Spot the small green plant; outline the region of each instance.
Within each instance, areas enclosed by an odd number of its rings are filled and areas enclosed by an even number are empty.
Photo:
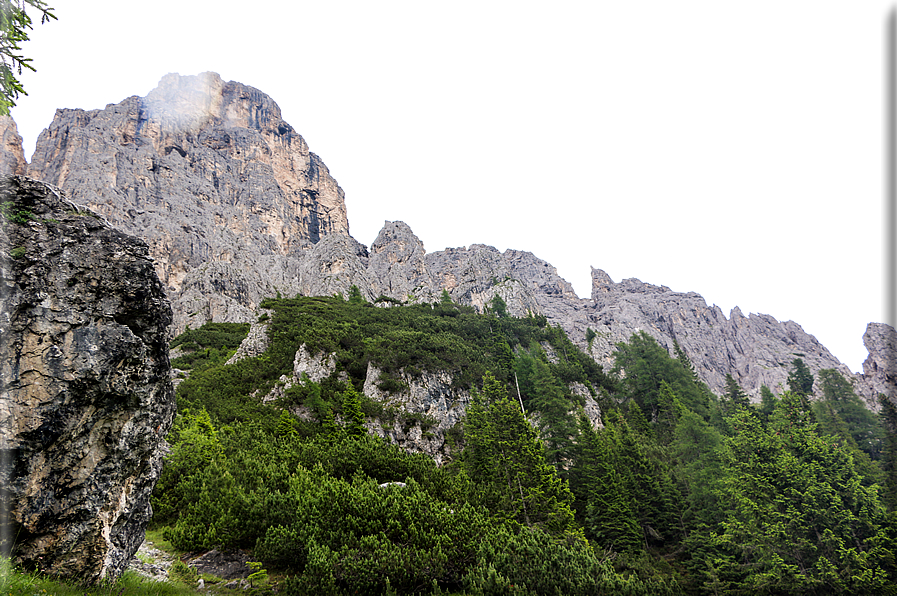
[[[26,209],[17,209],[15,203],[12,201],[7,201],[0,204],[0,213],[6,221],[18,224],[24,224],[34,218],[34,215]]]
[[[246,564],[254,571],[247,578],[248,581],[251,588],[265,585],[268,580],[268,575],[267,570],[264,569],[261,562],[253,562],[251,561]]]
[[[9,254],[14,259],[20,259],[25,256],[26,252],[26,248],[22,245],[11,250]]]
[[[155,560],[151,557],[145,554],[137,552],[135,556],[143,563],[146,564],[154,564]]]
[[[74,209],[72,210],[66,211],[66,215],[73,215],[85,217],[92,217],[97,219],[101,219],[101,216],[91,211],[84,209]]]
[[[190,585],[195,584],[198,578],[198,573],[195,568],[190,567],[181,560],[176,560],[169,569],[168,575],[170,580]]]

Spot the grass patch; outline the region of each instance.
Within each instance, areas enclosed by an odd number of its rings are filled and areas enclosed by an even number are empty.
[[[167,540],[163,536],[163,527],[151,529],[147,529],[145,536],[145,540],[153,545],[155,548],[174,556],[179,556],[183,553],[177,549]]]
[[[23,571],[14,567],[7,558],[0,558],[0,594],[16,596],[20,595],[53,596],[117,596],[126,594],[130,596],[194,596],[197,592],[190,587],[166,582],[156,582],[145,578],[134,572],[126,571],[119,580],[112,582],[103,582],[97,586],[85,587],[73,582],[57,580],[40,573]]]

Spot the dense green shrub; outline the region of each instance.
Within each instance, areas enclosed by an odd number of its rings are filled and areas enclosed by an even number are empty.
[[[679,593],[678,587],[663,581],[645,581],[632,574],[618,573],[608,559],[599,557],[587,541],[574,535],[553,536],[537,528],[497,526],[481,542],[477,555],[477,562],[464,578],[464,588],[474,595],[508,595],[525,594],[553,596],[557,594],[568,596],[617,595],[658,595]]]
[[[443,587],[457,587],[467,569],[475,560],[480,540],[490,525],[487,513],[466,503],[449,503],[435,499],[410,477],[403,487],[396,484],[380,486],[376,480],[359,474],[349,480],[333,478],[319,465],[311,469],[299,468],[289,484],[291,493],[303,495],[287,523],[269,528],[255,548],[256,557],[275,563],[296,574],[292,591],[313,593],[316,587],[332,583],[345,593],[383,594],[388,580],[395,589],[404,593],[416,593],[430,588],[434,580]]]
[[[196,369],[223,364],[232,354],[249,332],[250,325],[239,323],[207,323],[195,330],[189,329],[171,341],[170,348],[180,347],[185,352],[182,356],[172,359],[172,367],[182,369]]]
[[[184,344],[192,343],[202,348],[237,348],[248,333],[251,326],[247,323],[207,323],[199,328],[194,330],[188,329],[170,342],[170,348],[174,348]]]
[[[220,547],[251,547],[268,527],[286,523],[290,518],[294,501],[300,497],[291,492],[290,482],[299,467],[319,467],[329,476],[337,480],[347,480],[360,474],[379,483],[413,480],[434,498],[455,503],[463,493],[446,471],[438,467],[429,456],[408,454],[395,446],[369,435],[333,441],[324,435],[311,441],[297,433],[284,436],[279,432],[281,417],[269,423],[244,423],[217,429],[209,422],[206,414],[186,414],[176,424],[175,442],[152,501],[157,513],[154,524],[169,524],[166,536],[175,546],[183,550]]]

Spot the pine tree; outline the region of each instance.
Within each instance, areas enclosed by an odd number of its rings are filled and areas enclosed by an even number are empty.
[[[673,340],[674,346],[674,353],[678,362],[689,374],[695,383],[700,383],[702,382],[697,374],[693,364],[676,339]]]
[[[493,315],[498,318],[503,318],[508,316],[507,307],[506,303],[499,294],[495,294],[490,302],[490,310]]]
[[[347,388],[343,393],[342,407],[346,426],[346,433],[349,438],[357,438],[365,436],[367,432],[364,426],[364,414],[361,408],[361,396],[349,381]]]
[[[657,438],[661,445],[665,445],[669,444],[673,437],[678,419],[678,409],[677,404],[678,400],[671,386],[665,381],[661,381],[661,385],[659,395],[657,420],[655,425]]]
[[[497,366],[497,370],[493,371],[500,380],[507,382],[513,380],[514,368],[514,355],[505,337],[499,333],[493,333],[490,351],[493,359]]]
[[[594,340],[597,336],[597,334],[591,327],[587,327],[585,336],[589,352],[591,352],[592,347]]]
[[[572,438],[576,433],[575,421],[570,414],[572,404],[567,391],[552,374],[548,364],[540,358],[535,358],[533,364],[533,375],[531,380],[533,394],[529,396],[530,409],[538,410],[540,416],[542,437],[547,447],[546,455],[548,460],[560,470],[563,460],[568,459],[572,446]]]
[[[760,391],[761,399],[759,407],[759,411],[761,415],[761,418],[764,423],[768,421],[778,403],[778,399],[766,385],[761,385]]]
[[[635,400],[630,400],[626,412],[625,417],[629,428],[645,437],[654,439],[655,435],[653,427],[649,422],[643,410]],[[615,411],[611,411],[605,419],[605,423],[609,424],[614,422],[619,414]]]
[[[740,409],[748,407],[750,403],[747,395],[731,374],[726,374],[726,390],[721,400],[720,404],[722,408],[724,416],[730,416]]]
[[[322,421],[323,435],[329,441],[334,442],[339,440],[343,436],[344,432],[337,424],[332,409],[328,408],[327,409]]]
[[[682,412],[676,427],[674,438],[670,446],[670,451],[675,463],[674,473],[684,495],[683,520],[689,530],[698,529],[701,525],[712,526],[720,522],[723,516],[718,499],[720,484],[723,477],[721,457],[719,451],[723,438],[719,431],[693,412],[687,409]]]
[[[348,302],[352,304],[364,304],[365,300],[358,286],[353,284],[350,288],[349,293]]]
[[[813,394],[813,375],[800,357],[792,360],[792,369],[788,376],[787,381],[791,392],[800,396],[806,398]]]
[[[683,404],[693,411],[706,418],[710,415],[709,402],[709,393],[681,363],[674,359],[647,333],[640,331],[630,337],[629,343],[617,343],[614,371],[623,376],[620,384],[624,397],[634,398],[651,421],[656,421],[661,381],[666,381]]]
[[[738,572],[735,593],[878,593],[888,582],[885,566],[890,555],[884,547],[884,510],[873,487],[862,487],[849,452],[819,436],[804,396],[786,391],[766,427],[748,410],[739,410],[731,419],[734,434],[726,443],[724,488],[719,494],[728,513],[719,534],[707,537],[722,553],[732,553]]]
[[[478,486],[480,500],[493,511],[527,525],[540,525],[553,532],[562,532],[573,527],[573,515],[571,507],[573,496],[566,482],[558,477],[553,467],[545,461],[544,446],[523,414],[517,401],[508,398],[506,389],[488,373],[484,377],[484,389],[468,407],[464,424],[465,448],[462,457],[468,475]]]
[[[631,500],[631,506],[643,531],[646,543],[659,544],[672,540],[678,533],[678,509],[681,498],[670,475],[670,471],[664,460],[658,455],[661,449],[653,438],[634,431],[623,417],[611,415],[602,432],[606,433],[615,451],[615,467],[626,481],[626,492]]]
[[[897,512],[897,404],[882,393],[878,397],[881,407],[880,416],[885,435],[882,459],[882,467],[885,477],[883,500],[890,512]]]
[[[736,407],[747,407],[749,404],[749,400],[747,395],[731,374],[726,374],[726,396],[730,402]]]
[[[585,503],[584,525],[587,537],[602,547],[619,552],[632,552],[641,550],[645,542],[635,514],[625,478],[617,470],[615,453],[607,435],[602,430],[593,430],[586,418],[582,417],[579,424],[580,445],[576,471],[580,481],[581,500]]]
[[[276,432],[277,436],[284,438],[293,438],[299,435],[294,423],[294,417],[286,410],[282,410],[279,417]]]
[[[498,401],[509,397],[506,386],[495,377],[490,371],[486,371],[483,378],[483,385],[480,392],[474,392],[475,398],[485,405],[490,405]]]
[[[879,460],[883,443],[883,430],[879,419],[856,394],[850,382],[839,372],[833,369],[824,369],[819,371],[818,378],[821,397],[815,404],[827,404],[816,408],[818,418],[822,410],[830,411],[836,414],[844,426],[844,431],[839,433],[832,428],[824,428],[827,433],[848,439],[873,460]],[[819,423],[824,424],[821,418]]]

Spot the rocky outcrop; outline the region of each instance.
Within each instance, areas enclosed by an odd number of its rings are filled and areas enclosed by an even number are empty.
[[[161,469],[161,446],[171,423],[175,407],[169,373],[167,330],[172,314],[145,243],[110,227],[103,219],[65,199],[58,190],[24,177],[0,178],[0,197],[6,205],[0,233],[0,384],[0,543],[19,565],[88,583],[118,576],[142,541],[151,513],[149,498]]]
[[[396,415],[387,422],[376,419],[365,422],[369,433],[386,438],[409,452],[428,454],[440,466],[451,451],[447,432],[463,419],[470,397],[469,392],[452,387],[452,376],[445,372],[423,372],[418,375],[400,374],[400,380],[406,388],[397,392],[389,392],[379,389],[381,370],[369,363],[362,392],[369,398],[381,403]]]
[[[314,354],[310,353],[306,345],[302,344],[294,356],[292,371],[288,374],[282,375],[268,393],[262,397],[262,402],[271,402],[283,398],[288,390],[295,385],[302,386],[310,382],[317,383],[331,376],[336,370],[336,355],[332,353],[320,352]],[[290,411],[299,418],[307,419],[313,416],[312,412],[307,406],[291,406]],[[244,339],[238,351],[243,350],[248,351],[252,349],[253,341],[251,335]],[[344,371],[337,376],[340,380],[344,381],[349,378]],[[232,359],[228,361],[228,365],[236,360]]]
[[[27,163],[25,159],[22,145],[23,139],[18,133],[17,127],[13,119],[8,116],[0,116],[0,176],[24,175],[26,173]]]
[[[286,257],[331,234],[349,234],[343,192],[318,156],[310,152],[303,138],[283,119],[277,103],[258,90],[235,82],[225,82],[215,72],[193,76],[167,75],[146,98],[131,97],[100,110],[59,109],[49,127],[40,135],[28,174],[63,188],[75,200],[103,215],[115,226],[148,242],[159,275],[174,300],[181,293],[189,294],[192,311],[206,309],[211,321],[247,315],[234,304],[253,310],[257,305],[256,284],[263,292],[294,279]],[[196,270],[214,263],[226,263],[221,276],[190,275]],[[240,294],[239,274],[253,281]],[[199,307],[202,297],[222,297]],[[201,281],[207,282],[200,290],[188,291]]]
[[[267,334],[268,328],[267,320],[270,315],[268,311],[263,310],[264,321],[252,323],[247,336],[243,339],[235,354],[225,363],[229,365],[244,359],[260,356],[266,351],[270,342]]]
[[[321,354],[311,355],[304,343],[297,352],[294,358],[293,373],[293,378],[297,380],[307,380],[316,383],[331,376],[336,369],[336,359],[335,354]]]
[[[451,248],[427,255],[427,263],[433,277],[439,285],[439,289],[446,289],[455,302],[473,306],[482,312],[497,293],[507,304],[509,315],[524,316],[528,314],[542,314],[543,308],[538,299],[539,295],[559,295],[576,300],[576,295],[569,283],[558,276],[555,268],[546,262],[539,260],[528,252],[509,250],[502,253],[490,246],[476,244],[466,248]]]
[[[368,263],[368,276],[372,283],[372,292],[378,296],[383,295],[399,300],[416,303],[438,301],[440,293],[427,265],[424,245],[405,223],[400,221],[386,222],[371,247]]]
[[[371,299],[375,296],[372,283],[368,275],[368,252],[366,248],[351,237],[334,235],[324,239],[303,253],[299,266],[298,290],[304,295],[313,296],[331,296],[337,294],[348,296],[352,285],[359,288],[365,298]]]
[[[893,402],[897,404],[897,331],[889,325],[877,323],[869,323],[863,337],[864,344],[869,354],[863,365],[863,373],[857,377],[857,391],[866,397],[871,406],[877,408],[877,397],[882,394]]]

